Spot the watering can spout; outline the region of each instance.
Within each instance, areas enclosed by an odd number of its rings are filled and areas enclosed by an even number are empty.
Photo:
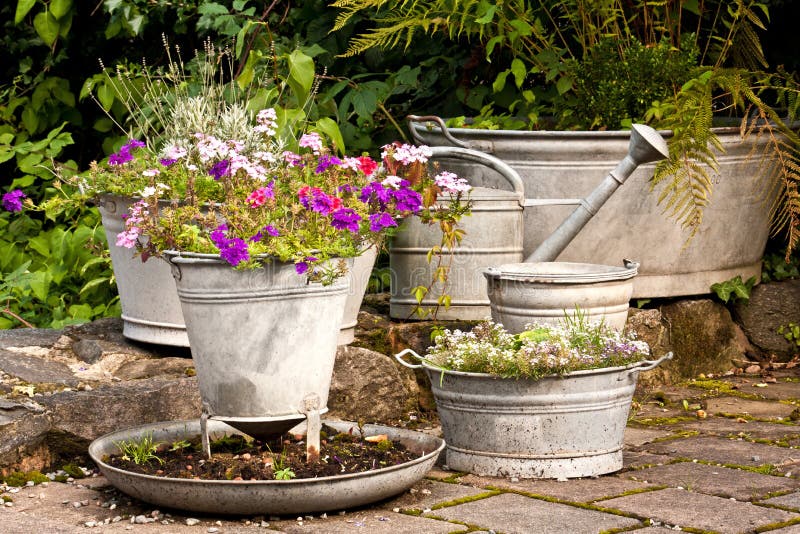
[[[627,179],[639,165],[654,162],[667,158],[669,154],[666,143],[659,133],[649,126],[636,124],[632,128],[628,153],[625,157],[605,178],[595,190],[586,197],[574,211],[531,255],[526,258],[524,262],[549,262],[554,261],[609,198]]]

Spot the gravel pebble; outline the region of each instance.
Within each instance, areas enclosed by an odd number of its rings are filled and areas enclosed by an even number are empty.
[[[200,523],[200,520],[195,518],[187,518],[185,521],[186,525],[191,526],[192,526],[196,525]]]

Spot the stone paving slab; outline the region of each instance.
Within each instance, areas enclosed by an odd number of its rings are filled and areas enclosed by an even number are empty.
[[[767,401],[752,400],[732,397],[720,397],[705,400],[706,411],[712,414],[723,413],[748,415],[755,418],[768,419],[781,419],[786,418],[797,408],[793,405]]]
[[[795,524],[791,526],[786,527],[775,530],[769,531],[772,534],[800,534],[800,525]]]
[[[502,532],[506,534],[570,534],[595,533],[605,530],[638,526],[642,523],[636,519],[554,503],[513,494],[503,494],[477,501],[436,510],[427,516],[456,520],[485,529]]]
[[[781,491],[793,490],[800,487],[800,480],[791,478],[767,475],[718,466],[714,466],[690,462],[685,462],[643,469],[626,475],[636,480],[676,487],[681,487],[691,491],[714,495],[721,497],[734,498],[740,501],[754,501],[770,493]]]
[[[561,482],[554,480],[538,480],[526,479],[515,481],[505,478],[479,477],[471,474],[461,478],[461,482],[480,487],[488,487],[521,492],[550,497],[565,501],[581,503],[589,503],[601,499],[615,497],[631,491],[645,490],[656,487],[657,485],[614,476],[604,476],[596,478],[571,479],[567,482]]]
[[[769,383],[764,387],[759,387],[755,384],[764,383],[757,379],[747,383],[740,384],[739,390],[744,393],[756,395],[765,399],[777,400],[784,399],[800,399],[800,382],[788,381],[781,379],[776,383]]]
[[[281,532],[292,533],[301,533],[312,532],[330,534],[352,534],[356,532],[367,534],[418,534],[422,533],[439,534],[467,532],[467,527],[445,521],[390,512],[382,514],[377,514],[370,512],[357,512],[351,514],[307,521],[291,523],[281,522],[272,524],[271,527],[279,528]]]
[[[800,492],[793,493],[771,498],[764,501],[763,502],[788,508],[794,509],[800,512]]]
[[[381,508],[390,509],[399,508],[403,510],[430,510],[435,505],[484,494],[492,494],[484,490],[456,484],[427,480],[423,480],[417,484],[409,491],[396,498],[381,503]]]
[[[631,451],[627,450],[623,452],[623,463],[624,469],[636,469],[646,466],[667,464],[671,461],[671,457],[665,454],[659,454],[640,451]]]
[[[696,431],[702,434],[725,436],[740,436],[755,439],[767,439],[772,441],[785,440],[792,441],[800,438],[800,426],[756,421],[739,420],[735,418],[719,417],[708,417],[707,419],[677,424],[678,429],[689,431]]]
[[[632,427],[626,427],[624,435],[624,445],[627,447],[638,447],[647,443],[653,442],[655,440],[673,435],[670,431]]]
[[[637,494],[604,501],[603,506],[631,513],[669,525],[714,531],[724,534],[735,534],[743,532],[750,532],[759,527],[774,523],[783,522],[800,517],[798,514],[737,501],[674,488]]]
[[[800,460],[800,450],[757,443],[748,442],[743,440],[712,437],[692,437],[645,445],[643,448],[646,452],[669,455],[674,458],[680,457],[715,462],[756,467],[765,464],[777,465]]]

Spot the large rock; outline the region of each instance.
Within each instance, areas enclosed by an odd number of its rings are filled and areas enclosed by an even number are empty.
[[[159,421],[197,418],[200,413],[200,399],[195,379],[186,377],[193,364],[186,350],[152,346],[129,342],[121,334],[122,323],[117,319],[105,319],[63,330],[21,329],[0,332],[0,471],[42,469],[63,458],[85,453],[88,443],[101,435],[117,429]]]
[[[418,390],[413,373],[406,369],[401,370],[389,356],[360,347],[340,347],[337,353],[328,403],[331,416],[353,421],[362,421],[366,423],[396,423],[400,420],[407,418],[409,412],[417,409]]]
[[[39,469],[50,463],[51,459],[48,448],[43,443],[47,434],[51,427],[49,419],[40,405],[27,401],[12,401],[0,399],[0,459],[0,475],[7,475],[10,470],[7,466],[13,466],[15,470],[24,470]]]
[[[663,305],[659,309],[631,310],[626,329],[635,332],[638,338],[649,343],[654,358],[659,358],[668,352],[673,352],[673,359],[663,364],[654,370],[640,375],[640,383],[649,388],[661,384],[671,384],[703,374],[721,375],[747,360],[746,354],[751,350],[746,337],[723,305],[708,299],[695,299],[678,301]]]
[[[100,436],[113,431],[143,424],[162,421],[197,419],[201,412],[201,403],[195,378],[170,379],[162,378],[151,378],[118,383],[87,391],[63,391],[37,400],[46,409],[51,422],[52,430],[62,432],[88,442]]]
[[[750,298],[748,303],[737,303],[735,307],[736,315],[750,341],[761,351],[764,357],[776,356],[778,360],[786,361],[799,352],[798,347],[776,331],[781,327],[790,323],[800,324],[800,279],[761,284],[753,288]]]

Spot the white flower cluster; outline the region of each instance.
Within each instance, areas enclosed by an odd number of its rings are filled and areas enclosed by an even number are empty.
[[[429,348],[427,360],[437,366],[457,371],[487,373],[503,376],[533,378],[549,374],[558,374],[580,369],[607,367],[640,361],[650,353],[647,343],[635,340],[634,335],[625,335],[603,324],[591,324],[584,321],[570,321],[557,325],[529,325],[523,333],[511,335],[499,324],[487,320],[478,324],[473,330],[468,332],[444,330],[435,340],[435,345]]]
[[[416,146],[407,144],[393,147],[392,155],[393,159],[405,165],[409,165],[415,162],[426,163],[432,155],[433,153],[430,147],[424,145],[420,146]],[[381,158],[384,159],[389,155],[388,151],[384,150],[381,155]]]

